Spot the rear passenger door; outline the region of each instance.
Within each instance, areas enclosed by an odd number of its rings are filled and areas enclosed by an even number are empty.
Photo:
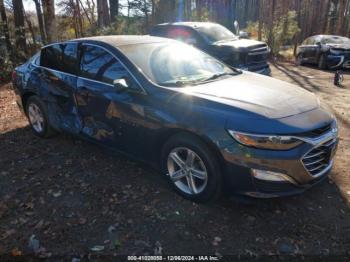
[[[306,39],[303,45],[303,51],[304,49],[303,55],[304,61],[311,63],[314,62],[314,57],[316,53],[317,49],[317,47],[315,41],[315,37],[308,37],[310,38]]]
[[[57,129],[77,134],[82,128],[80,119],[77,113],[76,104],[74,95],[77,82],[77,68],[78,64],[77,55],[78,43],[61,43],[59,44],[53,44],[42,49],[40,57],[40,82],[42,88],[40,90],[42,98],[47,101],[49,118],[52,125]]]

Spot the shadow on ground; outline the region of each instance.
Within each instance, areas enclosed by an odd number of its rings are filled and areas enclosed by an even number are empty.
[[[153,254],[155,246],[162,246],[163,254],[242,254],[246,255],[277,254],[321,254],[343,255],[350,251],[350,227],[349,210],[334,184],[326,182],[299,196],[282,199],[260,200],[242,203],[225,199],[210,205],[198,205],[182,199],[173,192],[163,177],[155,171],[137,162],[68,136],[61,135],[51,139],[40,139],[34,136],[28,128],[20,128],[0,135],[1,146],[0,157],[0,253],[8,253],[15,248],[28,253],[28,240],[34,234],[46,251],[56,255],[76,256],[93,252],[89,249],[97,245],[105,247],[101,254]]]

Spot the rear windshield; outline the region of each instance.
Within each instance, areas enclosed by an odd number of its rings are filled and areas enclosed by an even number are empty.
[[[225,40],[238,40],[237,36],[225,27],[217,24],[209,24],[211,25],[200,26],[195,28],[208,42],[212,43]]]

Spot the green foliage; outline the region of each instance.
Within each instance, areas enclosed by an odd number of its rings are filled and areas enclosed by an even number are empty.
[[[275,24],[274,22],[273,33],[273,40],[271,44],[271,48],[274,54],[278,54],[280,50],[282,45],[291,44],[296,34],[300,32],[297,21],[297,15],[295,11],[289,11],[286,15],[281,17]]]
[[[300,31],[297,20],[297,15],[295,11],[289,11],[287,14],[281,17],[273,23],[272,34],[272,38],[269,44],[273,54],[278,54],[284,44],[285,45],[292,44],[292,42],[295,37]],[[258,22],[253,22],[249,21],[246,29],[249,34],[254,38],[258,38]],[[262,40],[268,42],[268,36],[271,30],[268,25],[264,24],[262,30]]]
[[[5,56],[0,57],[0,84],[8,82],[11,78],[11,74],[13,70],[13,65],[11,61],[9,56],[6,53]]]
[[[119,35],[144,34],[146,30],[144,28],[144,24],[141,18],[137,17],[133,17],[119,16],[116,22],[111,24],[110,26],[102,28],[97,27],[97,25],[91,26],[87,31],[87,35],[92,35],[90,36],[99,35]]]
[[[191,20],[193,21],[208,22],[210,21],[210,17],[209,10],[206,8],[202,8],[200,14],[198,15],[196,11],[196,13],[192,12],[192,16]]]

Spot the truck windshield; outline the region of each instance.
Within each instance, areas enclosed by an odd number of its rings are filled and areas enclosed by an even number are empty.
[[[239,38],[229,30],[223,26],[216,24],[211,24],[209,25],[201,26],[196,28],[197,31],[210,43],[227,40],[236,40]]]
[[[235,75],[240,73],[240,71],[232,69],[210,56],[191,46],[182,43],[178,43],[174,41],[174,42],[127,45],[118,47],[128,58],[132,62],[150,79],[154,82],[163,86],[180,87],[197,84],[207,81],[212,81],[222,77],[228,77],[231,75]]]

